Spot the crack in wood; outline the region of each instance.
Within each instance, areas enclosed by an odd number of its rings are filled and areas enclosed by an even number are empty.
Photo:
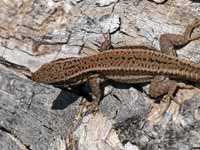
[[[2,131],[2,133],[3,133],[7,136],[13,141],[17,144],[15,145],[17,145],[23,150],[31,150],[30,145],[27,145],[23,143],[20,139],[9,130],[4,127],[0,125],[0,131]]]

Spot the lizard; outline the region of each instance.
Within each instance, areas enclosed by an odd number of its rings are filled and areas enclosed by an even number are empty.
[[[60,59],[48,63],[41,66],[36,72],[32,73],[32,80],[38,82],[49,84],[71,87],[75,87],[81,84],[87,83],[89,85],[91,92],[89,93],[91,97],[95,102],[93,103],[96,108],[102,98],[106,80],[107,81],[115,81],[115,82],[132,84],[133,83],[150,83],[149,93],[150,97],[156,98],[167,94],[172,100],[176,101],[174,96],[178,88],[181,87],[178,81],[183,81],[187,80],[195,82],[200,82],[200,64],[196,64],[191,61],[185,59],[181,59],[176,56],[176,47],[182,46],[183,47],[192,41],[200,38],[200,36],[193,37],[191,36],[194,29],[200,26],[200,20],[196,20],[187,26],[183,34],[162,34],[159,39],[161,52],[154,49],[141,46],[132,47],[126,48],[128,47],[111,48],[110,39],[106,39],[102,44],[100,50],[103,51],[92,55],[78,58]]]

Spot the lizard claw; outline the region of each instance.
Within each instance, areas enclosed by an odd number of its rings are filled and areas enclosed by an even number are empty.
[[[95,101],[95,102],[82,101],[80,104],[82,108],[81,110],[83,110],[82,113],[83,114],[90,114],[91,113],[96,114],[99,110],[99,106],[98,102]]]

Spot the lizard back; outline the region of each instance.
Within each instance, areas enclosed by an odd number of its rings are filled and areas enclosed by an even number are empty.
[[[77,82],[78,81],[85,81],[83,80],[89,76],[87,75],[97,74],[110,79],[119,77],[124,76],[147,75],[153,75],[151,76],[160,75],[164,75],[170,77],[170,78],[183,79],[194,81],[200,81],[200,65],[187,60],[180,59],[172,56],[167,55],[157,51],[148,50],[138,48],[134,49],[128,48],[126,49],[115,49],[102,52],[90,56],[70,59],[64,59],[55,61],[42,65],[37,71],[32,74],[32,79],[38,82],[54,84],[55,83],[64,83],[68,84]]]

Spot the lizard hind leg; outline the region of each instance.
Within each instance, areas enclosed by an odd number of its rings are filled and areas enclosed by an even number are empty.
[[[200,39],[200,35],[195,37],[191,37],[191,35],[193,31],[195,28],[200,26],[200,20],[195,20],[195,21],[187,26],[183,34],[184,35],[178,34],[162,34],[160,37],[160,46],[161,52],[162,52],[169,55],[174,56],[176,56],[176,52],[175,48],[177,47],[178,48],[182,47],[186,45],[192,41],[199,39]]]
[[[168,100],[166,104],[163,103],[163,108],[161,105],[160,109],[161,108],[159,112],[158,113],[158,117],[155,118],[159,118],[163,116],[171,106],[171,101],[175,101],[174,102],[179,105],[177,106],[180,108],[183,101],[184,100],[180,99],[179,100],[175,97],[178,90],[179,89],[190,89],[195,88],[189,85],[185,85],[184,83],[179,83],[173,80],[171,80],[163,76],[156,76],[152,82],[151,83],[149,89],[149,93],[150,97],[155,98],[162,96],[162,101],[164,101],[167,95]],[[173,109],[175,109],[174,105],[172,105]],[[173,114],[175,113],[173,112],[169,111]]]
[[[192,33],[194,29],[200,26],[200,20],[198,19],[197,19],[192,22],[194,23],[191,23],[190,26],[189,24],[185,30],[184,35],[184,36],[186,40],[186,41],[191,42],[191,41],[200,39],[200,35],[195,37],[191,37]]]
[[[160,96],[167,96],[169,97],[169,101],[167,101],[167,103],[165,107],[160,110],[158,117],[160,117],[164,115],[168,109],[171,103],[171,99],[172,100],[178,104],[180,104],[177,100],[174,95],[175,95],[178,89],[178,84],[177,82],[173,80],[169,80],[169,79],[163,76],[156,76],[152,82],[151,83],[149,89],[149,93],[150,97],[155,98],[162,97]],[[162,99],[163,101],[164,97]]]
[[[149,93],[150,97],[155,98],[157,98],[164,95],[168,95],[172,100],[178,104],[181,103],[173,96],[175,96],[178,89],[192,89],[193,87],[194,86],[187,85],[183,83],[178,83],[177,81],[168,79],[167,77],[163,76],[156,76],[151,82],[149,89]]]

